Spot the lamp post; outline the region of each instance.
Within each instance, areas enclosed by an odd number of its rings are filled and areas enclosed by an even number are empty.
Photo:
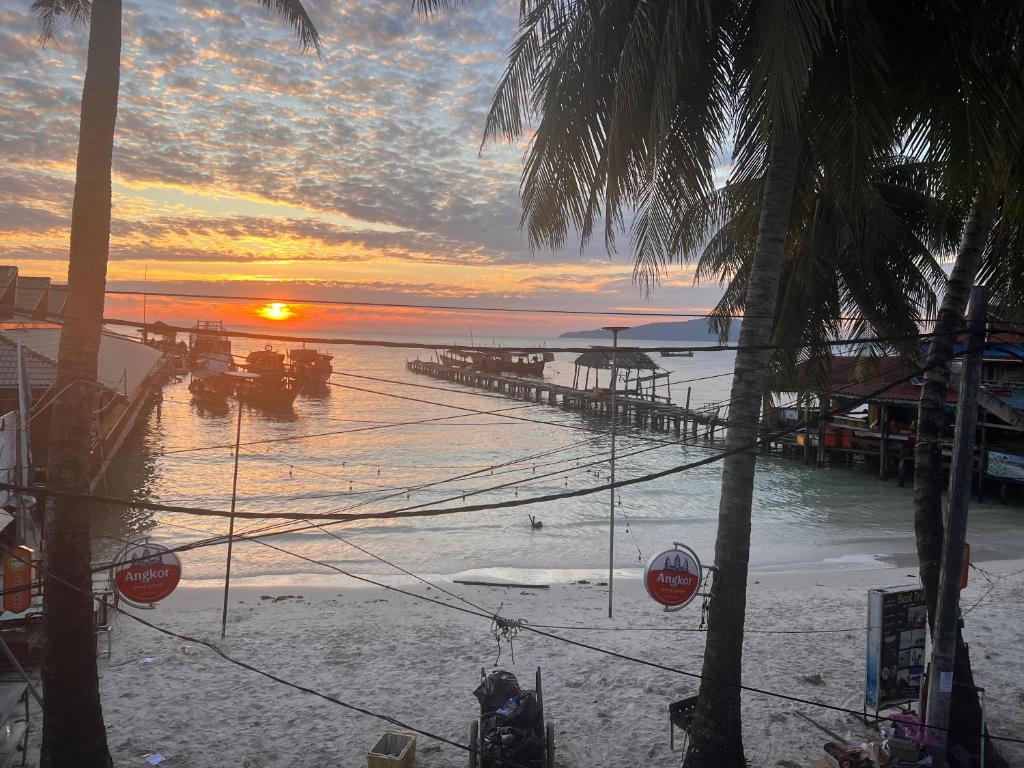
[[[608,587],[609,591],[608,600],[608,617],[612,619],[613,609],[613,578],[614,556],[615,502],[615,472],[616,450],[616,415],[617,361],[617,346],[619,332],[629,329],[628,327],[618,326],[609,326],[602,329],[613,333],[611,365],[610,431],[611,443],[610,482],[611,480],[610,495],[609,566]]]

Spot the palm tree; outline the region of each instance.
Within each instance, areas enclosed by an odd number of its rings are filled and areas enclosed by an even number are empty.
[[[946,423],[945,408],[955,336],[961,330],[970,292],[984,263],[983,275],[1005,299],[1020,261],[1021,186],[1022,92],[1020,38],[1022,27],[1022,9],[1019,3],[994,1],[978,3],[941,3],[935,14],[923,16],[921,24],[904,31],[903,42],[908,50],[941,50],[956,55],[908,58],[900,80],[906,89],[908,151],[925,159],[930,169],[938,169],[934,183],[942,195],[963,210],[960,245],[942,299],[925,363],[927,369],[919,407],[914,473],[914,523],[921,581],[925,592],[930,624],[934,619],[944,529],[942,499],[943,483],[941,442]],[[981,715],[968,649],[958,630],[951,719],[965,735],[980,733]],[[979,751],[974,735],[962,739],[974,755]]]
[[[90,460],[98,353],[102,321],[111,216],[111,168],[119,88],[122,0],[33,0],[32,9],[40,18],[43,42],[53,39],[62,21],[89,22],[89,41],[82,101],[78,157],[72,214],[68,279],[69,294],[59,353],[49,444],[48,484],[72,492],[88,492],[95,467]],[[71,766],[105,768],[111,765],[99,694],[93,614],[89,507],[62,497],[47,504],[44,549],[47,568],[45,625],[46,638],[42,678],[45,702],[40,768]],[[300,0],[262,0],[264,7],[283,16],[293,28],[303,49],[319,49],[319,37]]]
[[[520,28],[490,110],[485,137],[516,139],[528,120],[538,120],[522,176],[523,222],[532,246],[562,246],[573,228],[587,241],[603,215],[605,240],[610,250],[633,212],[632,240],[639,258],[672,258],[666,250],[679,207],[712,192],[713,167],[729,126],[735,126],[735,184],[761,179],[760,205],[744,298],[746,310],[732,389],[707,640],[698,708],[687,760],[688,766],[745,766],[740,717],[741,664],[755,455],[753,451],[771,337],[801,157],[814,142],[827,149],[829,177],[840,180],[843,199],[856,199],[865,192],[863,165],[892,144],[895,133],[876,21],[870,14],[850,13],[831,2],[674,2],[535,0],[523,5]],[[445,4],[423,0],[425,8]]]
[[[788,239],[771,344],[781,346],[772,353],[771,378],[784,389],[825,392],[830,384],[831,348],[821,342],[837,338],[893,338],[901,341],[876,344],[873,350],[891,349],[917,361],[921,349],[916,337],[921,319],[934,313],[937,302],[936,289],[946,281],[935,254],[949,252],[958,237],[942,202],[931,196],[919,164],[900,157],[882,159],[873,175],[873,188],[864,202],[871,210],[861,213],[866,226],[854,229],[856,218],[844,209],[840,196],[808,151],[798,177],[798,189],[791,209]],[[717,281],[725,286],[724,294],[712,312],[709,324],[725,339],[733,317],[744,313],[763,184],[761,177],[744,184],[729,184],[678,210],[667,252],[684,259],[699,253],[695,281]],[[665,265],[662,258],[636,263],[642,282],[656,281]]]

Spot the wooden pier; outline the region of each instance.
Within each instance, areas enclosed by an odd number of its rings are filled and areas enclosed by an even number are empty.
[[[505,395],[511,398],[542,404],[587,415],[609,417],[613,393],[607,389],[580,389],[556,384],[542,379],[526,378],[482,372],[471,368],[452,366],[433,361],[411,360],[406,363],[406,369],[413,373]],[[697,435],[698,425],[707,427],[706,436],[713,440],[716,430],[725,427],[724,408],[721,404],[695,409],[633,396],[620,390],[615,395],[616,421],[636,428],[673,434],[678,437],[688,434]]]

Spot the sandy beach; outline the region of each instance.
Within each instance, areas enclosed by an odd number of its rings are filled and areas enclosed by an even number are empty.
[[[327,581],[318,576],[282,584],[240,584],[232,589],[227,639],[220,642],[220,589],[185,585],[154,610],[137,612],[148,622],[219,645],[227,654],[290,681],[465,744],[478,705],[472,695],[481,668],[493,669],[499,651],[487,620],[341,577]],[[112,660],[100,659],[104,713],[116,766],[145,765],[144,754],[161,753],[167,766],[267,768],[361,766],[370,747],[389,724],[275,682],[231,664],[204,647],[170,638],[122,616],[115,623]],[[744,683],[791,695],[860,710],[863,690],[867,589],[916,581],[913,569],[889,568],[818,573],[751,573]],[[677,765],[681,756],[669,750],[667,704],[696,692],[697,680],[521,631],[510,648],[502,642],[499,664],[529,683],[537,666],[543,667],[546,711],[557,732],[557,764],[564,767]],[[700,625],[699,601],[676,613],[666,614],[645,595],[639,577],[617,579],[614,620],[606,618],[607,590],[593,583],[551,583],[549,589],[491,588],[438,583],[477,604],[530,623],[578,627],[550,631],[575,640],[688,671],[699,672],[705,635],[691,631]],[[967,617],[966,632],[979,682],[987,688],[990,730],[997,735],[1024,734],[1024,573],[1002,579]],[[867,729],[849,715],[747,692],[744,696],[745,744],[753,766],[809,766],[827,737],[798,716],[799,711],[856,742]],[[420,735],[415,765],[427,768],[465,765],[462,751]],[[989,584],[976,570],[963,597],[968,608],[985,595]],[[982,563],[986,570],[998,576],[1024,568],[1024,560]],[[403,588],[462,606],[454,599],[420,584]],[[1003,745],[1010,764],[1024,764],[1024,747]],[[40,719],[36,712],[29,762],[37,755]],[[812,634],[770,634],[769,630],[842,630]]]

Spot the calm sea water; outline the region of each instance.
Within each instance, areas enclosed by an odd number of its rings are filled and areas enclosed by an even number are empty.
[[[601,484],[607,480],[610,442],[604,423],[407,373],[405,360],[432,353],[396,349],[341,347],[324,348],[335,356],[333,385],[323,396],[300,395],[291,412],[274,414],[244,407],[237,510],[267,512],[379,512],[417,505],[457,508],[466,503],[521,499]],[[757,469],[751,566],[756,570],[866,567],[914,552],[910,491],[854,468],[815,469],[790,458],[764,457]],[[526,507],[413,519],[360,521],[330,528],[351,541],[420,574],[453,574],[476,569],[589,572],[608,566],[609,496],[604,493]],[[186,381],[170,383],[117,458],[106,480],[110,495],[227,510],[230,504],[236,410],[213,410],[191,403]],[[616,567],[638,568],[659,548],[681,540],[712,561],[721,471],[718,463],[620,491],[616,509]],[[102,554],[118,547],[118,539],[145,534],[171,546],[227,532],[227,520],[177,515],[109,511],[98,525]],[[720,450],[723,444],[661,445],[667,434],[626,432],[618,437],[617,476],[627,478],[697,460]],[[728,399],[730,375],[685,383],[689,379],[730,373],[734,364],[733,352],[706,352],[690,358],[657,358],[672,375],[674,401],[682,403],[690,386],[693,406]],[[977,558],[1017,557],[1023,542],[1020,506],[973,505],[969,536]],[[359,573],[389,573],[393,570],[322,531],[314,530],[267,538],[279,547]],[[297,575],[327,573],[313,564],[249,541],[235,547],[233,572],[241,578],[295,579]],[[219,545],[182,553],[187,580],[215,580],[223,575],[225,548]],[[561,353],[548,365],[545,378],[571,384],[574,355]],[[244,532],[279,521],[239,521],[237,530]],[[547,346],[583,346],[586,341],[549,339]],[[235,341],[241,354],[263,342]],[[531,530],[528,513],[543,521],[543,530]],[[471,411],[500,411],[527,421]]]

